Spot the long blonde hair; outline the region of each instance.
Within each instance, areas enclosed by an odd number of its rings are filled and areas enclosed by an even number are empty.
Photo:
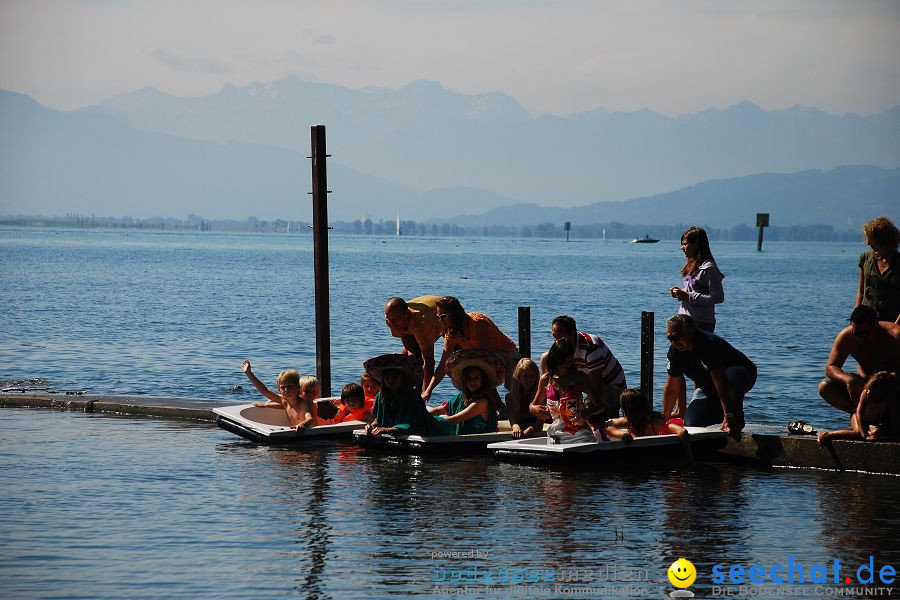
[[[523,402],[530,404],[535,394],[540,373],[538,367],[534,361],[529,358],[523,358],[518,361],[513,371],[511,386],[507,395],[507,405],[512,403],[516,406]],[[531,390],[526,390],[519,380],[519,376],[524,372],[529,370],[533,370],[535,374],[535,382]]]

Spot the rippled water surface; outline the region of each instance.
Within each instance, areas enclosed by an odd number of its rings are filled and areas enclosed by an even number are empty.
[[[312,241],[309,235],[166,232],[0,228],[0,304],[0,380],[7,384],[36,380],[59,391],[193,397],[201,404],[245,401],[253,395],[238,367],[249,356],[259,376],[269,382],[284,368],[315,372],[315,330]],[[664,382],[665,354],[664,320],[678,308],[666,289],[680,282],[678,271],[684,258],[675,240],[640,246],[616,241],[578,241],[331,236],[332,389],[358,379],[364,359],[400,348],[384,326],[383,303],[394,294],[408,298],[425,293],[458,295],[466,309],[483,311],[517,340],[517,306],[531,306],[534,352],[550,345],[549,322],[560,313],[574,315],[581,329],[601,335],[624,365],[630,384],[640,383],[640,311],[656,312],[656,402]],[[846,322],[854,302],[858,277],[857,258],[863,244],[768,243],[760,254],[753,243],[721,243],[712,246],[725,278],[726,302],[718,307],[718,332],[758,363],[759,381],[747,400],[749,421],[781,424],[798,417],[829,427],[844,426],[844,418],[822,404],[815,391],[835,334]],[[228,391],[238,384],[247,389],[236,394]],[[450,394],[447,383],[435,395]]]
[[[692,589],[701,597],[711,591],[711,571],[714,564],[784,564],[790,557],[807,568],[839,559],[847,574],[873,556],[878,565],[900,564],[898,547],[900,490],[896,478],[801,471],[771,472],[703,464],[696,472],[674,469],[611,473],[550,470],[499,463],[489,457],[423,458],[363,454],[353,445],[331,444],[299,450],[261,448],[213,427],[79,414],[5,409],[0,412],[0,584],[6,597],[380,597],[433,594],[437,569],[538,569],[555,572],[556,582],[572,570],[623,597],[627,587],[640,588],[644,597],[664,597],[672,589],[665,576],[669,563],[682,556],[692,561],[700,574]],[[433,558],[432,552],[482,552],[482,558]],[[506,597],[525,589],[522,584],[497,584]],[[552,588],[541,597],[567,597]]]

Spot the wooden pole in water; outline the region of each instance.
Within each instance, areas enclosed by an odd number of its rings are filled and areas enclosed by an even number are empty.
[[[519,306],[518,311],[519,351],[520,356],[524,358],[531,358],[531,330],[530,307],[526,306]]]
[[[647,399],[651,407],[653,406],[653,375],[654,341],[654,312],[641,311],[641,367],[640,386],[641,390]]]
[[[758,239],[758,244],[757,251],[761,252],[763,240],[763,233],[764,227],[769,226],[769,213],[757,213]]]
[[[326,137],[324,124],[311,127],[312,190],[313,210],[313,225],[315,298],[316,342],[316,363],[321,397],[332,396],[330,362],[330,328],[327,203]]]

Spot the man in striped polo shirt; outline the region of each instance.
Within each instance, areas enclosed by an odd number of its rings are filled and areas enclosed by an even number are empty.
[[[602,401],[607,410],[606,415],[617,415],[619,411],[619,396],[627,387],[624,370],[619,362],[599,336],[578,331],[574,318],[563,314],[552,321],[551,332],[555,341],[567,340],[575,349],[575,366],[581,371],[589,376],[594,387],[599,393]],[[541,357],[541,371],[546,373],[546,352]]]

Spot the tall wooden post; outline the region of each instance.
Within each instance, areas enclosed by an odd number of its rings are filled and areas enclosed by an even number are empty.
[[[641,311],[641,367],[640,386],[641,390],[647,399],[651,407],[653,406],[653,394],[654,322],[654,312]]]
[[[331,397],[330,342],[329,273],[328,260],[327,176],[326,167],[326,137],[324,124],[311,127],[312,190],[313,210],[313,238],[315,294],[316,346],[316,358],[317,374],[320,384],[322,397]]]
[[[531,358],[531,330],[530,307],[526,306],[519,306],[518,311],[519,351],[520,356],[524,358]]]
[[[763,240],[763,228],[769,226],[769,213],[757,213],[758,239],[758,244],[757,251],[761,252]]]

